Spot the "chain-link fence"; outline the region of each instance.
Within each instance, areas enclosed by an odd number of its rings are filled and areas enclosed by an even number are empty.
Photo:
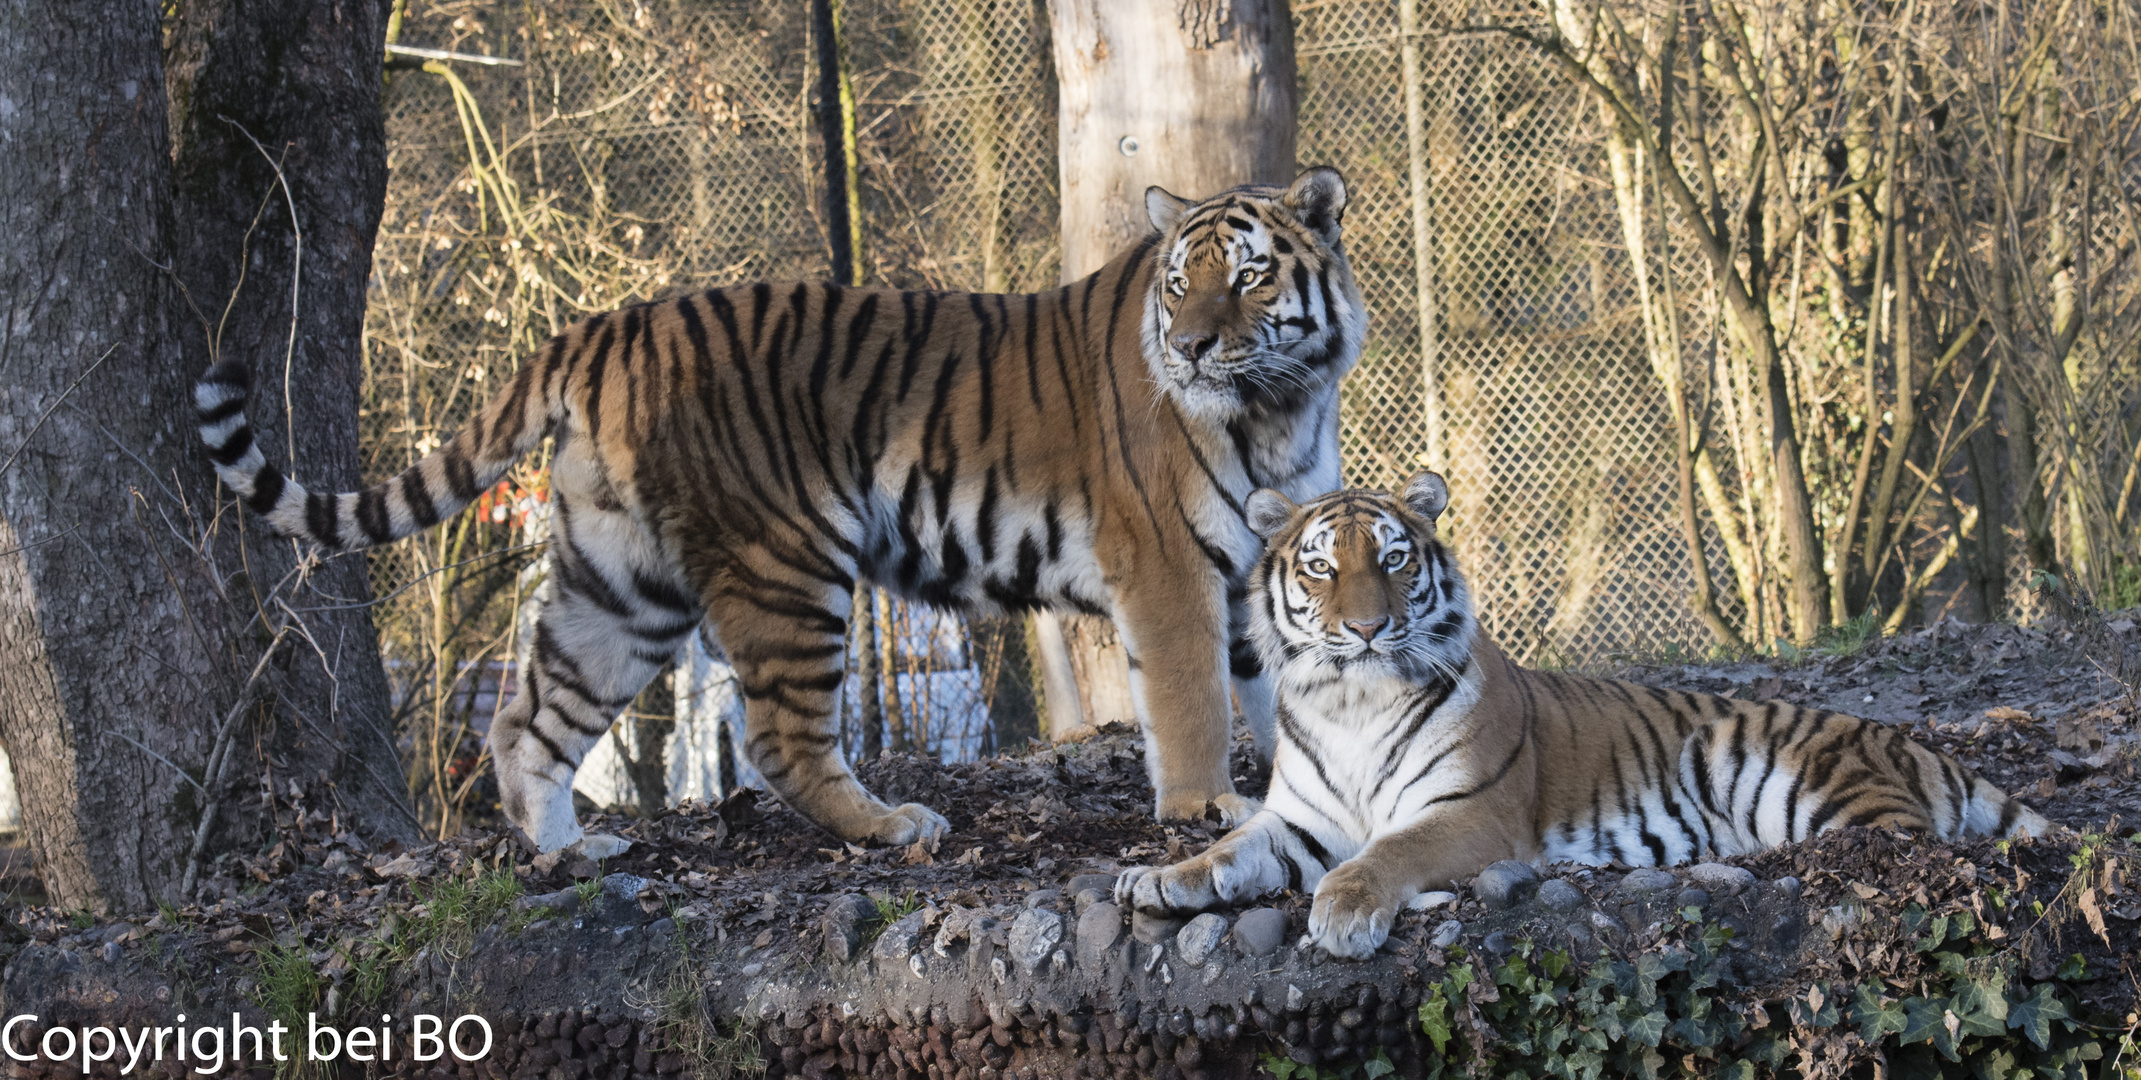
[[[1581,663],[1709,646],[1714,638],[1687,602],[1696,580],[1682,517],[1683,483],[1704,508],[1695,530],[1722,621],[1758,644],[1795,631],[1777,574],[1786,539],[1761,513],[1779,480],[1762,465],[1760,380],[1730,344],[1710,263],[1602,110],[1527,34],[1552,26],[1552,4],[1521,17],[1514,32],[1449,30],[1479,21],[1462,5],[1406,0],[1295,0],[1302,162],[1336,165],[1351,184],[1346,245],[1372,315],[1365,358],[1344,388],[1343,441],[1350,481],[1390,486],[1422,466],[1446,472],[1454,495],[1446,529],[1469,575],[1483,622],[1520,662]],[[761,0],[588,0],[521,7],[484,0],[417,2],[400,25],[400,43],[516,62],[406,61],[387,93],[392,176],[369,317],[368,451],[374,476],[393,472],[436,444],[543,339],[573,319],[634,299],[716,284],[824,276],[831,261],[813,106],[809,5]],[[892,286],[1000,290],[1047,289],[1057,280],[1056,112],[1045,6],[1038,0],[846,0],[839,7],[856,136],[861,277]],[[466,794],[482,664],[512,655],[512,610],[535,580],[522,522],[543,497],[541,461],[523,467],[476,517],[374,556],[382,627],[409,716],[441,750],[411,773]],[[853,650],[845,738],[852,752],[874,744],[858,727],[867,679],[890,716],[877,741],[964,755],[1040,726],[1023,628],[1010,620],[978,625],[863,596],[879,617]],[[1970,609],[1961,563],[1983,556],[2024,566],[2023,525],[1973,526],[1962,494],[1986,478],[1943,480],[1965,460],[1919,452],[1931,471],[1893,540],[1898,568],[1872,570],[1875,593],[1920,614],[2007,615],[2024,574],[1992,575],[2009,592]],[[1858,505],[1846,452],[1891,417],[1854,396],[1861,360],[1848,312],[1822,322],[1795,275],[1780,331],[1824,530]],[[2133,359],[2110,344],[2085,395],[2093,460],[2115,474],[2134,438]],[[1674,164],[1693,176],[1714,149],[1718,207],[1748,206],[1745,132],[1721,121],[1697,142],[1675,130]],[[1848,209],[1849,239],[1816,241],[1817,257],[1866,277],[1866,231]],[[1698,445],[1683,476],[1673,401],[1684,391]],[[2131,261],[2133,223],[2100,216],[2095,227]],[[1812,283],[1822,267],[1803,252],[1780,262]],[[1981,449],[1991,428],[1949,426],[1948,435]],[[1925,392],[1967,404],[1982,382]],[[1847,148],[1840,187],[1869,168]],[[1926,334],[1951,341],[1956,327],[1932,319]]]

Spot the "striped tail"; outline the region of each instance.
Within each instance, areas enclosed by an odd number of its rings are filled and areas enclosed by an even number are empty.
[[[357,549],[403,538],[455,514],[500,479],[513,463],[537,445],[554,420],[552,404],[538,389],[537,365],[524,367],[508,393],[488,403],[466,428],[397,477],[356,493],[312,493],[265,461],[244,412],[252,381],[248,367],[227,361],[210,369],[194,387],[201,436],[220,479],[281,536],[306,539],[329,549]]]

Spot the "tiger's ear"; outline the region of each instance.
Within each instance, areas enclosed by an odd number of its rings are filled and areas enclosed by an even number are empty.
[[[1253,491],[1244,504],[1246,521],[1253,532],[1261,538],[1268,540],[1284,529],[1297,509],[1296,505],[1280,492],[1269,488]]]
[[[1448,488],[1443,477],[1431,471],[1423,471],[1412,477],[1401,492],[1400,497],[1410,510],[1431,523],[1435,521],[1447,506],[1449,499]]]
[[[1284,197],[1284,203],[1302,225],[1318,234],[1327,243],[1335,243],[1339,236],[1347,195],[1345,182],[1338,170],[1325,166],[1317,166],[1304,171],[1292,184]]]
[[[1187,210],[1196,204],[1180,198],[1155,185],[1147,188],[1145,195],[1145,204],[1149,219],[1154,228],[1163,234],[1171,230]]]

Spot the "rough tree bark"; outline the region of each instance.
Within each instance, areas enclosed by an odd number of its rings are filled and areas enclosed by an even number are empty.
[[[270,459],[317,490],[350,490],[360,484],[358,406],[364,373],[362,329],[373,246],[383,210],[386,180],[385,131],[380,99],[387,4],[377,0],[190,0],[177,6],[165,62],[173,148],[174,251],[177,275],[191,304],[178,334],[190,372],[204,370],[219,358],[250,362],[257,380],[250,420]],[[275,751],[289,777],[306,785],[309,805],[339,810],[345,825],[376,836],[414,835],[388,721],[391,700],[368,607],[348,606],[371,596],[364,557],[347,555],[322,561],[295,600],[313,647],[293,650],[281,669]],[[252,592],[260,592],[294,567],[298,552],[289,542],[269,542],[247,527]]]
[[[287,612],[260,604],[292,564],[291,554],[226,543],[233,519],[215,523],[214,478],[199,450],[190,401],[202,323],[221,316],[226,294],[188,283],[197,243],[215,235],[206,216],[249,224],[267,186],[232,186],[182,139],[175,191],[158,7],[135,3],[8,0],[0,4],[0,271],[0,398],[0,734],[13,752],[29,838],[54,902],[94,909],[135,909],[178,896],[205,808],[235,793],[303,786],[303,801],[339,814],[343,827],[402,833],[389,741],[337,736],[338,721],[382,684],[368,625],[307,617],[312,640],[288,633],[258,679],[250,677]],[[305,112],[306,86],[356,24],[371,24],[368,51],[339,54],[372,83],[372,123],[377,127],[378,10],[323,4],[250,13],[275,30],[249,48],[206,51],[192,83],[240,82],[232,95],[193,94],[180,113],[237,119],[273,149],[279,136],[333,143],[345,160],[360,154],[333,118]],[[364,266],[372,235],[322,215],[317,270],[292,369],[304,377],[335,334],[346,334],[346,423],[311,408],[334,394],[301,384],[307,408],[294,415],[321,476],[338,429],[353,480],[356,322],[321,321],[330,285],[361,307]],[[254,313],[272,290],[247,288],[228,315],[225,348],[251,351],[271,322],[288,334],[288,269],[257,243],[256,282],[281,278],[281,315]],[[222,844],[273,828],[272,816],[224,810]],[[284,130],[256,121],[249,95],[292,98]],[[364,596],[361,564],[317,581],[340,598]],[[321,666],[314,645],[346,673],[340,684],[303,671]],[[205,776],[221,734],[229,766]],[[329,163],[321,181],[348,185],[353,174]],[[281,347],[269,392],[280,398]],[[236,273],[236,244],[220,253]],[[285,445],[278,422],[267,444]]]
[[[1294,177],[1297,100],[1290,10],[1286,0],[1203,0],[1129,4],[1093,0],[1060,0],[1050,5],[1059,95],[1059,160],[1061,172],[1062,280],[1077,281],[1151,230],[1142,195],[1154,184],[1185,197],[1198,198],[1247,182],[1286,183]],[[1127,660],[1111,626],[1101,618],[1035,616],[1051,738],[1061,741],[1108,721],[1136,722],[1129,693]],[[1075,669],[1079,687],[1065,674]]]

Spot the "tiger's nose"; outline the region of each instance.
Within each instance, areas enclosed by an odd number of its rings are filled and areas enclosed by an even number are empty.
[[[1183,333],[1174,335],[1170,339],[1170,343],[1186,362],[1195,365],[1204,353],[1210,350],[1218,341],[1217,334],[1201,333]]]
[[[1357,636],[1364,642],[1372,641],[1379,632],[1389,625],[1390,619],[1386,616],[1370,621],[1347,620],[1345,624]]]

